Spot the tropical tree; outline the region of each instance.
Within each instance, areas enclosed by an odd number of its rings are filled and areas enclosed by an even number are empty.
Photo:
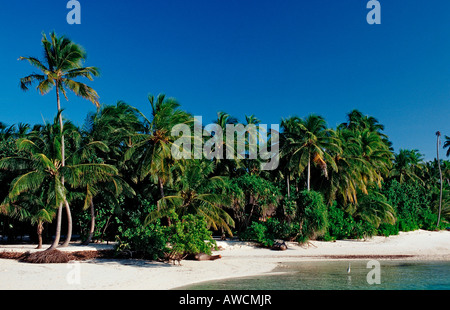
[[[19,174],[11,183],[8,196],[4,201],[4,205],[12,205],[22,200],[32,201],[27,195],[41,191],[47,194],[43,197],[39,196],[40,201],[38,204],[45,207],[43,210],[47,210],[48,206],[59,210],[62,203],[68,204],[67,193],[72,188],[76,188],[85,187],[89,185],[107,181],[113,176],[117,174],[117,169],[111,165],[95,163],[72,164],[62,166],[60,136],[73,137],[76,141],[78,136],[76,128],[69,121],[64,127],[62,134],[56,117],[53,124],[48,124],[44,126],[38,131],[31,132],[29,136],[25,138],[21,138],[16,141],[20,156],[7,157],[0,160],[0,169],[4,169],[17,172]],[[71,239],[71,220],[69,220],[68,234],[66,241]],[[66,184],[61,183],[63,179],[66,180]],[[59,240],[60,234],[54,237]]]
[[[392,178],[397,179],[401,183],[411,180],[415,182],[423,182],[419,176],[425,167],[423,161],[423,155],[419,153],[419,151],[415,149],[411,150],[401,149],[398,154],[394,154],[394,161],[392,169],[389,175]]]
[[[0,212],[9,216],[17,218],[22,221],[30,221],[32,225],[36,225],[38,240],[38,244],[37,249],[41,249],[43,244],[42,234],[44,229],[44,223],[50,223],[53,219],[56,213],[54,207],[46,202],[50,199],[51,190],[48,184],[43,184],[43,186],[38,190],[31,192],[24,192],[16,198],[11,199],[7,197],[0,206]]]
[[[20,86],[22,90],[27,91],[32,84],[37,83],[37,89],[41,95],[48,94],[54,87],[56,90],[57,108],[61,134],[61,166],[65,167],[65,151],[62,112],[60,98],[60,92],[68,101],[67,90],[71,91],[76,95],[92,102],[98,107],[99,105],[99,97],[96,91],[87,85],[73,79],[80,77],[87,78],[92,81],[94,76],[98,76],[100,71],[95,67],[83,67],[83,63],[86,58],[86,53],[80,45],[76,44],[69,39],[63,36],[58,37],[55,32],[51,32],[49,40],[43,33],[42,44],[44,51],[44,60],[42,61],[34,57],[20,57],[19,60],[26,60],[33,66],[40,70],[41,74],[33,73],[25,77],[20,80]],[[56,236],[51,248],[58,246],[61,226],[62,204],[65,204],[69,220],[71,218],[70,209],[67,203],[63,201],[58,209],[57,220]],[[64,176],[61,176],[61,184],[64,185]],[[62,246],[67,246],[69,241],[65,241]],[[71,222],[68,226],[71,227]]]
[[[119,206],[118,197],[122,194],[129,196],[135,195],[135,191],[123,177],[122,172],[126,172],[126,168],[123,159],[123,155],[126,150],[132,147],[132,137],[143,128],[137,114],[136,109],[119,100],[116,105],[107,105],[103,107],[95,113],[89,114],[83,129],[84,146],[77,156],[78,161],[83,162],[99,162],[113,165],[119,170],[119,174],[111,177],[108,181],[95,184],[88,184],[85,189],[84,208],[90,210],[91,218],[89,234],[83,244],[89,244],[94,236],[96,215],[94,204],[94,198],[101,193],[101,199],[106,200],[109,205],[114,205],[116,210],[119,210]]]
[[[171,167],[173,163],[171,148],[175,140],[171,133],[173,126],[180,124],[191,124],[193,120],[189,114],[179,108],[179,103],[173,98],[165,98],[165,95],[158,95],[156,99],[151,94],[148,98],[151,106],[152,118],[148,119],[142,112],[138,113],[143,117],[145,126],[144,132],[135,134],[133,138],[133,146],[125,153],[125,160],[133,160],[136,164],[137,178],[142,181],[148,176],[158,186],[160,193],[162,199],[165,196],[164,187],[171,179]]]
[[[171,212],[175,212],[179,218],[189,214],[198,215],[202,216],[206,219],[208,226],[216,230],[220,228],[225,230],[232,236],[231,228],[234,227],[234,222],[230,215],[223,208],[231,205],[231,199],[226,195],[220,192],[213,192],[225,182],[224,178],[219,176],[211,176],[215,168],[214,162],[203,160],[185,160],[183,161],[178,161],[175,169],[176,181],[173,188],[174,193],[170,195],[165,196],[159,200],[160,209],[153,211],[148,217],[147,223],[164,216],[170,216]]]
[[[441,165],[439,157],[440,139],[441,134],[440,131],[438,131],[436,132],[437,140],[436,144],[437,146],[437,162],[439,171],[440,181],[440,188],[439,203],[438,216],[437,227],[439,227],[441,215],[442,206],[443,188],[443,179]]]

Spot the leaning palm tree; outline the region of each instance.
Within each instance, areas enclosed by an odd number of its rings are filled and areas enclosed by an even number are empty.
[[[98,107],[99,105],[99,96],[95,90],[83,83],[79,82],[73,79],[80,77],[85,77],[92,81],[94,76],[98,76],[100,71],[95,67],[84,67],[83,63],[86,58],[86,53],[80,45],[76,44],[69,39],[63,36],[58,37],[53,31],[48,39],[43,33],[42,44],[44,51],[44,60],[42,61],[34,57],[20,57],[19,60],[26,60],[33,66],[40,70],[41,74],[35,73],[31,74],[25,77],[20,80],[20,86],[22,90],[27,91],[32,84],[37,83],[37,89],[41,95],[47,94],[54,88],[56,89],[57,107],[61,133],[63,132],[63,126],[62,113],[60,98],[61,93],[68,101],[67,90],[71,91],[76,95],[92,102]],[[60,236],[62,209],[62,203],[58,210],[56,236]],[[65,167],[65,154],[64,135],[61,135],[61,166]],[[52,248],[57,246],[59,242],[59,238],[55,238]],[[62,246],[68,246],[67,239]],[[70,210],[66,204],[66,210],[69,214]],[[61,183],[64,184],[64,176],[62,176]]]
[[[436,132],[437,140],[437,162],[439,170],[440,180],[440,189],[439,204],[438,215],[437,228],[439,227],[441,215],[442,206],[443,188],[443,179],[441,166],[439,157],[440,139],[441,134],[440,131],[438,131]]]
[[[117,169],[110,165],[95,163],[73,163],[63,166],[61,165],[60,138],[61,134],[59,130],[58,122],[56,119],[53,125],[48,124],[39,132],[33,132],[26,138],[17,139],[17,145],[20,155],[3,158],[0,162],[0,169],[3,169],[18,172],[18,176],[12,181],[7,199],[5,199],[4,204],[13,204],[22,199],[28,193],[36,193],[41,191],[46,193],[44,201],[41,205],[50,206],[59,210],[63,203],[68,204],[67,194],[70,189],[77,188],[84,188],[89,185],[107,181],[117,174]],[[68,129],[73,127],[66,125],[63,134],[70,137],[71,133]],[[68,240],[72,229],[68,228]],[[66,180],[65,184],[62,183],[62,179]],[[59,239],[59,235],[54,239]]]

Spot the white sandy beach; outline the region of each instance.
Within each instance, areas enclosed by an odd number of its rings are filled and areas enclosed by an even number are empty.
[[[420,230],[411,232],[402,232],[398,236],[382,237],[376,237],[366,240],[345,240],[333,242],[312,241],[309,246],[302,247],[290,242],[286,251],[274,251],[267,249],[255,247],[248,243],[228,241],[217,241],[223,249],[214,253],[222,256],[220,260],[210,261],[182,261],[181,266],[149,261],[137,260],[110,260],[104,259],[76,262],[71,262],[67,264],[31,264],[18,262],[14,260],[0,259],[0,290],[7,290],[27,289],[32,290],[38,289],[75,290],[80,289],[105,290],[167,290],[199,282],[237,277],[251,276],[270,273],[281,263],[310,260],[344,258],[341,256],[377,256],[376,259],[381,259],[385,256],[407,255],[411,257],[401,259],[428,260],[445,260],[450,261],[450,231],[429,231]],[[28,245],[20,245],[12,246],[0,245],[0,251],[17,251],[21,252],[32,251],[34,246]],[[105,245],[97,245],[89,247],[74,246],[64,249],[66,251],[79,251],[91,249],[109,247]]]

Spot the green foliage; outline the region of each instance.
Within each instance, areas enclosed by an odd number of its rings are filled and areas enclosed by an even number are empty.
[[[397,218],[399,231],[410,231],[420,229],[429,229],[431,230],[436,228],[437,216],[432,213],[429,206],[431,205],[431,198],[429,194],[422,185],[417,182],[408,182],[400,183],[395,180],[393,180],[385,184],[384,193],[387,198],[389,203],[394,207]]]
[[[300,234],[298,238],[298,242],[305,242],[310,239],[318,236],[324,233],[328,225],[327,211],[327,207],[324,201],[324,199],[321,193],[313,191],[302,191],[298,200],[298,204],[299,210],[297,216],[297,220],[299,221],[300,229]]]
[[[205,218],[201,216],[189,214],[184,216],[173,225],[166,229],[169,243],[171,248],[170,252],[183,255],[203,253],[210,255],[212,249],[217,247],[215,240],[212,237],[212,233],[208,230]]]
[[[324,240],[330,240],[343,239],[347,238],[352,235],[353,231],[354,223],[355,223],[353,217],[348,213],[338,206],[336,200],[328,207],[328,218],[329,224],[327,232],[324,236]]]
[[[299,225],[296,223],[284,221],[274,218],[270,218],[265,222],[259,222],[255,221],[239,236],[243,240],[253,241],[259,243],[263,246],[268,247],[272,247],[276,239],[285,240],[291,240],[295,239],[298,235],[299,229]]]
[[[134,253],[133,257],[139,256],[138,257],[154,259],[163,258],[164,254],[167,250],[166,246],[168,239],[166,232],[166,228],[161,225],[159,221],[148,225],[144,225],[145,219],[148,213],[156,207],[143,198],[140,208],[133,210],[127,209],[121,217],[116,217],[118,228],[116,251],[118,252],[127,251]]]

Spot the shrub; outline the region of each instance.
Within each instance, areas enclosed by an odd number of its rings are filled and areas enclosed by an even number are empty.
[[[146,217],[156,206],[144,199],[142,199],[140,205],[134,210],[127,208],[120,218],[116,216],[116,220],[118,225],[118,234],[116,237],[117,242],[116,249],[117,252],[128,251],[132,252],[135,257],[147,258],[155,260],[164,257],[164,254],[167,250],[166,244],[168,239],[165,227],[161,225],[159,221],[148,225],[144,225]]]
[[[323,239],[327,241],[334,240],[339,239],[337,240],[348,238],[352,235],[353,227],[354,229],[355,223],[353,217],[346,212],[338,206],[336,200],[328,207],[328,228],[326,233],[324,234]]]
[[[327,212],[327,208],[322,194],[314,191],[304,191],[300,193],[297,205],[298,205],[297,218],[300,228],[300,233],[297,239],[300,243],[305,242],[322,234],[324,234],[328,225]]]
[[[253,221],[251,225],[242,233],[240,234],[240,238],[241,240],[245,240],[257,242],[266,247],[271,247],[274,243],[274,236],[270,233],[268,232],[268,228],[265,222],[261,222]]]
[[[168,241],[171,248],[170,252],[182,255],[196,254],[200,253],[211,254],[212,249],[216,247],[216,243],[207,227],[207,222],[203,216],[189,214],[182,217],[181,219],[171,226],[167,228]]]

